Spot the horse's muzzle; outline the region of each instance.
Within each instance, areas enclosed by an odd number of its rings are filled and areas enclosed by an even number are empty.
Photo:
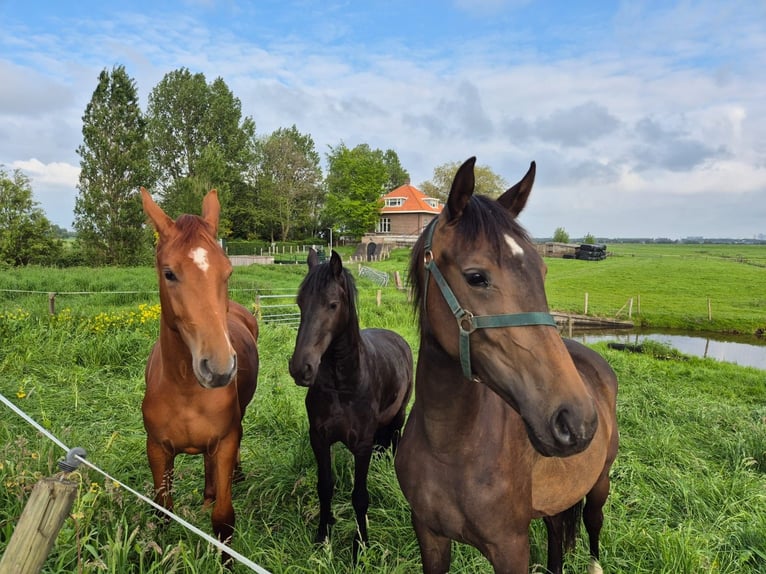
[[[528,436],[535,450],[544,456],[555,457],[568,457],[579,453],[588,448],[597,430],[599,421],[597,416],[591,419],[585,420],[572,411],[562,406],[553,415],[549,421],[547,428],[542,428],[543,434],[536,432],[529,422],[524,420]]]
[[[289,364],[289,370],[290,374],[298,386],[309,387],[312,385],[316,376],[316,370],[309,361],[302,364],[296,363],[295,357],[291,357]]]
[[[196,364],[195,375],[201,386],[209,389],[225,387],[233,381],[237,372],[237,356],[234,352],[225,368],[221,370],[216,370],[207,358],[202,359]]]

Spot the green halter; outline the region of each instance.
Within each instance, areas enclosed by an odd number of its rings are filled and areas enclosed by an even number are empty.
[[[460,336],[460,360],[464,376],[468,379],[477,382],[479,378],[473,376],[471,367],[470,352],[470,334],[477,329],[482,328],[512,327],[538,325],[545,325],[557,327],[556,321],[552,315],[546,312],[534,312],[476,316],[471,312],[461,306],[435,262],[431,248],[434,230],[436,226],[436,220],[425,229],[424,252],[424,265],[426,272],[424,292],[424,303],[427,299],[428,273],[432,275],[457,322]]]

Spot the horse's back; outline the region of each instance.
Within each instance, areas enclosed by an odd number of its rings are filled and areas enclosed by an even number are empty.
[[[594,394],[594,398],[598,401],[603,401],[610,406],[613,411],[616,407],[616,400],[618,383],[616,374],[607,361],[599,353],[576,341],[564,338],[565,345],[574,363],[584,382]]]
[[[232,343],[237,353],[237,385],[239,393],[239,401],[244,414],[244,407],[250,402],[255,392],[259,365],[259,356],[257,347],[258,329],[257,320],[249,310],[235,301],[229,301],[228,324]]]
[[[368,372],[379,379],[381,396],[382,400],[388,397],[395,398],[396,405],[401,405],[407,402],[411,393],[413,378],[413,356],[410,346],[402,336],[392,330],[377,328],[362,329],[361,334],[365,349],[365,356],[368,363]]]

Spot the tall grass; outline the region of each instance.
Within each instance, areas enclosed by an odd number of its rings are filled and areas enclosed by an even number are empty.
[[[602,535],[602,562],[606,572],[657,573],[753,573],[766,571],[766,378],[760,370],[687,357],[645,344],[646,354],[621,353],[596,345],[618,373],[621,388],[617,403],[622,445],[612,472],[613,485]],[[90,461],[133,488],[151,495],[151,477],[144,450],[145,435],[140,414],[145,360],[158,331],[157,318],[143,300],[106,306],[92,303],[54,317],[30,311],[15,302],[0,312],[0,391],[70,447],[84,446]],[[262,324],[259,344],[262,361],[257,392],[245,418],[243,449],[244,481],[235,485],[234,498],[237,520],[234,548],[273,573],[350,573],[354,518],[350,498],[353,476],[353,457],[338,444],[333,452],[337,486],[333,506],[337,520],[330,543],[317,547],[312,541],[318,518],[315,463],[308,441],[303,389],[295,386],[286,369],[295,339],[294,328]],[[147,505],[85,466],[70,476],[81,484],[74,507],[45,566],[44,572],[205,573],[221,571],[217,554],[204,542],[177,525],[164,526]],[[420,571],[420,558],[406,503],[398,487],[390,455],[375,458],[370,469],[370,544],[363,552],[356,572],[412,573]],[[10,411],[0,417],[0,552],[4,551],[33,485],[42,477],[54,474],[63,452]],[[375,302],[377,287],[360,278],[360,315],[363,326],[385,326],[401,332],[417,354],[417,332],[405,293],[386,288],[381,308]],[[211,532],[209,514],[202,510],[202,458],[181,455],[176,461],[176,513],[207,532]],[[305,274],[305,265],[235,270],[233,289],[294,289]],[[475,549],[454,544],[452,572],[491,573],[491,567]],[[532,564],[545,564],[545,533],[539,521],[532,525]],[[549,282],[557,275],[556,266],[569,270],[605,268],[604,262],[549,261]],[[134,279],[136,290],[154,287],[154,270],[131,270],[118,281]],[[568,561],[567,571],[586,571],[588,547],[583,540]],[[403,270],[406,257],[396,255],[379,266]],[[92,283],[104,280],[99,270],[90,270]]]

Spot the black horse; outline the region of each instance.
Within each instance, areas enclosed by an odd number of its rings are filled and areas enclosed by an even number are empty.
[[[355,457],[355,473],[352,501],[356,516],[357,532],[353,545],[353,558],[356,563],[360,545],[368,540],[366,518],[369,501],[367,475],[374,447],[395,448],[399,433],[405,419],[406,407],[412,391],[413,361],[411,349],[402,337],[392,331],[383,329],[360,329],[356,309],[356,289],[353,277],[343,266],[340,258],[334,250],[328,263],[320,264],[316,252],[311,249],[307,261],[309,270],[300,287],[297,298],[302,315],[294,352],[289,364],[290,374],[298,385],[308,387],[306,401],[311,445],[317,462],[320,509],[319,525],[315,541],[320,543],[327,539],[334,520],[331,510],[334,482],[331,464],[331,445],[341,441]]]

